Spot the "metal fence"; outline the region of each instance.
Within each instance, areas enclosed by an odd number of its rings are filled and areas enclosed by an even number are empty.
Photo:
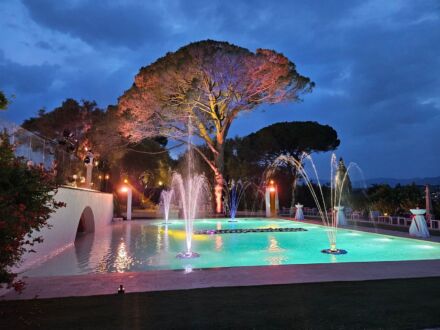
[[[377,211],[371,211],[369,218],[362,217],[361,212],[353,211],[345,212],[347,219],[354,222],[364,222],[376,224],[381,224],[399,227],[409,228],[413,218],[409,217],[382,215]],[[308,218],[320,218],[319,214],[318,209],[314,208],[310,208],[304,207],[303,210],[304,216]],[[435,231],[440,231],[440,220],[432,219],[427,222],[428,228]],[[284,209],[284,211],[279,214],[284,215],[294,216],[295,210]],[[331,216],[331,212],[329,212],[329,216]]]
[[[23,128],[20,126],[0,119],[0,129],[2,133],[7,133],[11,144],[13,145],[16,156],[22,157],[27,160],[29,165],[38,166],[54,173],[59,183],[72,186],[82,186],[83,177],[85,177],[85,170],[83,162],[72,153],[66,151],[62,145],[57,141],[44,138]]]

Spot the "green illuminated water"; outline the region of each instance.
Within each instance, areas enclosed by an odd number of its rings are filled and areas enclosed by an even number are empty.
[[[171,224],[167,226],[163,225],[163,220],[145,221],[136,221],[117,223],[92,234],[79,238],[75,245],[38,267],[27,272],[28,276],[59,275],[68,275],[105,272],[115,272],[146,271],[164,269],[177,269],[297,264],[331,263],[342,262],[363,262],[440,259],[440,244],[418,240],[394,237],[351,230],[338,229],[337,247],[349,251],[346,255],[329,255],[321,253],[321,249],[329,248],[326,228],[322,226],[279,219],[265,219],[252,218],[240,220],[236,223],[231,223],[226,219],[202,219],[194,221],[194,230],[217,229],[225,229],[301,227],[307,230],[302,232],[287,232],[249,233],[210,235],[193,235],[193,251],[200,254],[200,258],[183,260],[175,258],[177,253],[185,250],[185,241],[184,222],[180,220],[170,220]]]

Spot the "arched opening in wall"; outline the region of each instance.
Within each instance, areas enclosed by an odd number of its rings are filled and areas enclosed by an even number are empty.
[[[77,229],[76,238],[76,239],[81,236],[85,234],[94,232],[95,228],[95,225],[93,212],[90,207],[86,207],[83,211],[80,217]]]

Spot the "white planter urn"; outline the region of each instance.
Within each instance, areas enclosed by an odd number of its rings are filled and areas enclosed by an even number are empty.
[[[342,206],[337,206],[339,207],[334,207],[334,209],[336,212],[336,221],[338,226],[341,225],[346,225],[348,224],[346,219],[344,211],[344,207]]]
[[[426,222],[424,215],[427,211],[424,209],[410,209],[411,212],[414,216],[409,229],[409,233],[411,236],[418,237],[426,238],[430,237],[430,235]]]
[[[304,206],[300,204],[296,204],[295,207],[296,207],[295,218],[297,220],[304,220],[303,207]]]

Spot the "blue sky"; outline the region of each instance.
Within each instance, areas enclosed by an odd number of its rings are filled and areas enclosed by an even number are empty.
[[[284,104],[262,107],[253,113],[244,115],[233,124],[230,135],[245,135],[277,121],[312,120],[331,125],[338,131],[341,141],[337,154],[360,165],[367,178],[380,177],[408,178],[440,175],[440,1],[385,1],[381,0],[345,1],[232,1],[210,0],[167,1],[1,0],[0,5],[0,88],[8,95],[14,94],[13,104],[1,117],[20,123],[43,107],[50,111],[67,98],[96,100],[101,107],[116,103],[117,98],[131,85],[138,70],[169,51],[173,51],[190,42],[205,39],[224,40],[250,49],[267,48],[281,52],[297,64],[298,71],[312,79],[317,85],[313,93],[305,96],[302,104]],[[320,167],[326,167],[329,155],[317,156]]]

